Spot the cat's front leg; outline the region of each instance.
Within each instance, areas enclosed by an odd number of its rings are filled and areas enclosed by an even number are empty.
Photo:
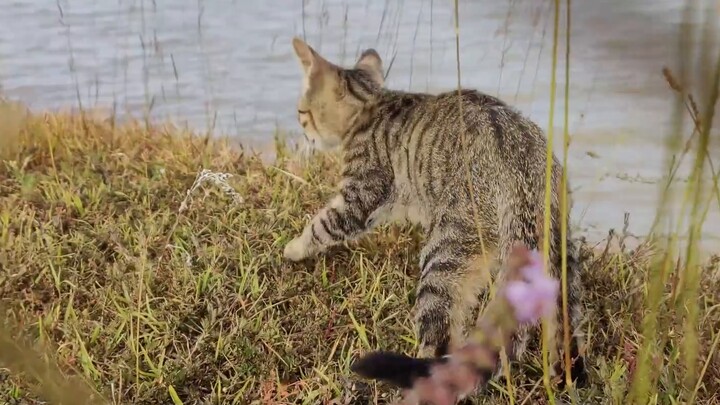
[[[285,258],[291,261],[299,261],[304,259],[316,253],[311,248],[311,244],[306,236],[307,232],[303,232],[300,236],[296,237],[292,240],[285,246],[284,253]]]
[[[304,228],[302,233],[293,239],[285,246],[284,253],[284,257],[289,260],[294,262],[303,260],[329,248],[329,244],[324,244],[319,236],[318,229],[323,227],[323,222],[327,223],[327,212],[330,208],[326,206],[311,219]]]
[[[384,204],[389,198],[391,190],[389,182],[381,181],[377,178],[363,178],[358,179],[350,179],[343,182],[340,193],[335,196],[326,206],[321,209],[305,227],[302,233],[287,244],[284,250],[284,258],[293,261],[299,261],[323,252],[330,247],[358,237],[376,225],[378,221],[373,221],[371,214]]]

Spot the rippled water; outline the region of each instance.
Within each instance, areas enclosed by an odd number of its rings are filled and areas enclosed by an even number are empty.
[[[457,80],[452,2],[429,0],[316,0],[292,1],[172,0],[138,1],[82,0],[34,1],[6,0],[0,12],[0,85],[3,92],[36,108],[97,107],[140,117],[148,111],[154,119],[169,119],[195,127],[237,136],[244,144],[267,145],[277,129],[296,137],[295,102],[300,86],[300,70],[289,43],[293,35],[303,36],[328,59],[349,65],[366,46],[376,48],[389,68],[388,87],[433,92],[455,88]],[[572,141],[568,159],[575,202],[573,221],[595,238],[603,237],[609,228],[622,229],[624,212],[630,213],[630,231],[643,236],[653,221],[665,154],[663,139],[671,128],[673,97],[661,73],[662,66],[676,67],[682,0],[575,0],[573,6],[569,123]],[[533,0],[497,1],[460,1],[460,20],[462,84],[503,98],[548,128],[552,33],[552,2]],[[704,231],[705,246],[717,248],[720,234],[720,201],[713,199]],[[558,99],[555,127],[559,137],[562,133],[563,61],[558,66]],[[706,16],[716,6],[708,1]],[[717,145],[711,153],[719,157]]]

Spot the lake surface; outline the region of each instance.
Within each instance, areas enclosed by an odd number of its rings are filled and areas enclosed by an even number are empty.
[[[5,0],[0,13],[0,90],[8,97],[22,101],[34,109],[97,108],[140,117],[149,111],[150,117],[237,137],[242,143],[266,149],[277,130],[298,139],[295,104],[300,88],[300,69],[289,43],[293,35],[304,36],[324,57],[341,64],[351,64],[363,48],[375,47],[389,69],[388,87],[406,90],[438,92],[457,86],[453,2],[446,0],[298,0],[248,1],[216,0],[41,0],[33,1]],[[572,139],[568,159],[574,198],[573,224],[586,230],[591,240],[603,238],[611,227],[621,231],[625,212],[630,214],[629,232],[641,236],[648,232],[654,218],[659,193],[658,184],[665,169],[665,138],[672,129],[673,95],[661,73],[663,65],[678,70],[678,41],[682,18],[682,0],[575,0],[573,4],[569,123]],[[462,85],[500,96],[548,129],[553,27],[553,2],[534,0],[500,1],[460,0],[460,38]],[[720,252],[720,200],[711,200],[703,235],[705,247]],[[559,45],[557,104],[555,118],[556,150],[561,154],[565,46]],[[719,2],[702,1],[693,21],[720,17]],[[720,170],[720,138],[715,124],[715,143],[710,152]],[[676,214],[683,183],[674,188]],[[708,86],[696,86],[698,98]],[[687,174],[687,165],[681,166],[680,176]],[[563,17],[560,42],[564,41]]]

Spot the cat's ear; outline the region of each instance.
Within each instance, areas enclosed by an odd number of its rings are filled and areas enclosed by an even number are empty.
[[[373,49],[366,49],[360,56],[354,68],[363,70],[369,73],[375,83],[381,87],[384,85],[384,77],[383,73],[382,60],[378,53]]]
[[[316,51],[300,38],[294,36],[292,43],[295,53],[302,67],[305,74],[308,75],[330,65],[331,64],[321,57]]]

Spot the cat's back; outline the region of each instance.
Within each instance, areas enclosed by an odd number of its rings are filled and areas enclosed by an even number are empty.
[[[437,94],[388,91],[384,94],[368,125],[375,138],[377,156],[388,156],[396,177],[403,179],[406,185],[421,192],[428,191],[432,197],[453,183],[452,179],[465,172],[465,164],[470,163],[477,184],[489,184],[507,181],[529,181],[538,182],[543,178],[546,141],[540,127],[504,101],[474,89],[444,91]]]
[[[407,129],[420,129],[426,132],[440,131],[450,138],[465,134],[475,137],[480,136],[489,137],[503,146],[503,141],[518,142],[531,140],[533,144],[544,142],[544,135],[539,126],[515,108],[497,97],[492,96],[475,89],[462,89],[442,92],[437,94],[421,93],[388,92],[382,114],[387,120],[421,121],[425,124],[420,127],[411,127]]]
[[[409,150],[417,155],[437,160],[436,164],[451,163],[461,156],[473,156],[495,166],[535,164],[535,160],[545,157],[546,139],[541,128],[518,110],[499,98],[481,92],[475,89],[450,90],[439,94],[416,93],[396,93],[391,96],[393,107],[385,110],[384,115],[389,119],[402,118],[403,125],[398,128]]]

